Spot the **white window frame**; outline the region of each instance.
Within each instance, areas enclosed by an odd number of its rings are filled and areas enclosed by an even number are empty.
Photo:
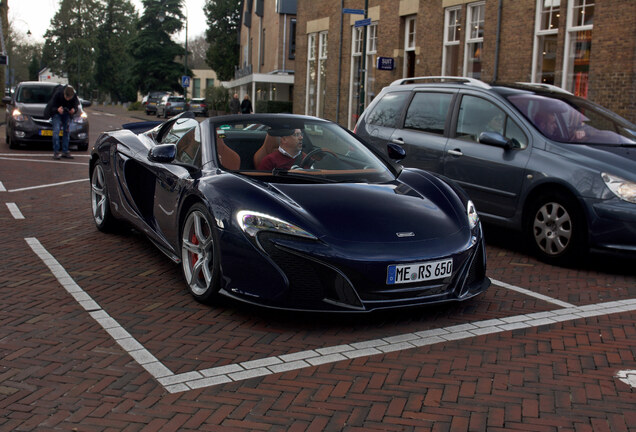
[[[446,75],[447,52],[447,48],[453,46],[459,46],[461,38],[461,34],[460,34],[456,40],[449,40],[449,33],[451,28],[461,27],[461,15],[462,7],[458,6],[459,7],[452,7],[446,8],[445,13],[444,31],[443,50],[442,64],[441,75]],[[451,24],[451,14],[455,17],[455,22]],[[452,34],[456,34],[455,30]],[[459,31],[461,32],[461,28]]]
[[[328,55],[328,31],[323,31],[318,34],[318,60],[316,72],[317,72],[316,95],[316,116],[321,117],[323,113],[323,102],[321,93],[322,85],[326,85],[327,81],[325,76],[325,81],[323,84],[323,77],[321,72],[326,66]]]
[[[408,59],[407,52],[414,52],[416,48],[416,15],[405,17],[404,49],[403,78],[407,77],[407,71]]]
[[[309,33],[308,36],[307,61],[306,85],[305,104],[305,114],[308,115],[309,113],[309,104],[311,96],[310,91],[310,85],[311,81],[310,74],[311,68],[310,66],[312,62],[316,62],[316,48],[315,50],[316,42],[316,33]],[[315,63],[314,69],[317,71],[317,63]]]
[[[467,8],[465,32],[464,57],[463,70],[463,76],[468,76],[468,60],[471,53],[471,45],[481,43],[483,48],[483,32],[485,24],[485,1],[468,4]],[[475,23],[481,23],[482,32],[482,36],[472,37],[473,29]],[[482,8],[483,14],[479,17],[482,20],[474,20],[473,18],[475,13],[478,9]],[[481,59],[483,59],[483,53],[481,53]]]
[[[557,4],[559,8],[559,14],[562,14],[562,9],[560,3],[568,0],[536,0],[535,31],[532,68],[531,77],[531,82],[539,82],[538,71],[541,55],[542,57],[542,46],[540,42],[544,36],[558,35],[558,26],[550,25],[549,29],[543,29],[542,24],[543,12],[546,11],[545,7],[546,3],[550,2],[551,10]],[[551,14],[550,12],[550,24],[551,22]],[[560,23],[564,22],[561,18]]]
[[[574,4],[579,1],[583,4],[583,12],[586,6],[592,5],[596,7],[598,0],[574,0],[569,0],[567,9],[566,30],[564,51],[563,64],[563,70],[561,87],[569,91],[572,91],[568,82],[571,71],[570,58],[572,39],[576,37],[576,33],[584,31],[593,31],[593,24],[583,25],[573,24],[574,18]]]
[[[360,63],[362,55],[362,44],[364,36],[364,29],[361,27],[352,27],[352,37],[351,60],[349,85],[348,114],[347,126],[350,130],[354,126],[353,115],[357,113],[358,106],[354,101],[354,95],[356,91],[355,81],[357,73],[355,66],[356,64],[356,58]],[[368,92],[369,76],[369,71],[375,69],[375,65],[373,59],[377,54],[377,22],[373,22],[367,29],[367,39],[366,50],[367,58],[365,64],[365,70],[361,79],[365,82],[365,107],[368,106],[369,90]]]

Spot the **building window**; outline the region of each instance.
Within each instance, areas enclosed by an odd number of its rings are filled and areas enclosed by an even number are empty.
[[[288,57],[290,59],[295,59],[296,41],[296,19],[291,19],[290,22],[289,48]]]
[[[415,43],[416,37],[415,16],[405,17],[405,28],[404,51],[404,70],[403,77],[415,77]]]
[[[447,8],[445,12],[445,18],[444,45],[442,63],[442,75],[447,76],[455,76],[460,74],[459,67],[459,53],[461,29],[461,7],[455,7],[451,8]]]
[[[214,87],[215,81],[213,78],[207,78],[206,81],[206,89]]]
[[[464,60],[464,76],[480,79],[481,77],[483,42],[484,20],[485,3],[481,2],[468,5],[467,22],[467,29]]]
[[[542,83],[554,85],[555,83],[556,62],[557,40],[559,24],[559,20],[561,15],[560,6],[560,0],[537,0],[537,8],[535,28],[534,56],[533,59],[534,65],[533,70],[532,81]]]
[[[594,0],[571,0],[568,6],[567,27],[565,45],[563,81],[563,87],[578,96],[587,97],[593,23],[594,15]]]
[[[305,113],[308,115],[315,115],[316,113],[315,107],[316,95],[316,84],[317,80],[316,71],[316,49],[315,45],[316,39],[316,34],[314,33],[308,35],[307,76],[306,104],[305,109]]]
[[[192,96],[194,98],[199,98],[201,93],[201,82],[200,78],[195,78],[193,79]]]
[[[362,67],[362,57],[364,33],[364,27],[352,27],[352,54],[351,63],[350,86],[349,105],[348,128],[351,128],[357,121],[359,113],[373,100],[376,94],[375,84],[377,51],[377,22],[367,26],[366,58],[364,67]],[[364,81],[364,92],[365,98],[364,103],[361,107],[360,92],[361,88],[359,84]]]
[[[318,117],[324,118],[324,108],[326,100],[326,87],[327,79],[326,74],[327,62],[328,32],[321,32],[319,35],[319,48],[318,71],[319,71],[317,87],[319,89],[316,102]]]

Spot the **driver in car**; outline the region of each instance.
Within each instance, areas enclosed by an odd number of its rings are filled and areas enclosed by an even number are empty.
[[[271,171],[276,168],[289,170],[294,165],[298,165],[304,156],[302,151],[303,141],[303,136],[300,129],[278,129],[274,130],[269,130],[267,133],[278,138],[279,144],[278,149],[269,154],[263,158],[256,168],[258,170]]]

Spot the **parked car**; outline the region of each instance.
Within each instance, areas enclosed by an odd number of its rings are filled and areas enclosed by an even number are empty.
[[[142,103],[144,107],[146,115],[155,115],[157,111],[157,105],[161,100],[163,96],[171,94],[166,91],[150,91],[146,96],[144,96],[145,102],[142,98]]]
[[[156,109],[156,113],[157,117],[162,117],[167,118],[174,115],[179,114],[185,111],[186,105],[185,98],[182,96],[164,95],[161,99],[157,104]]]
[[[208,114],[208,107],[205,98],[192,98],[187,106],[187,110],[192,111],[195,115],[201,115],[207,118]]]
[[[47,142],[52,144],[52,120],[44,114],[46,106],[53,94],[60,84],[49,82],[26,81],[18,84],[12,96],[4,96],[3,101],[6,105],[6,141],[10,148],[16,148],[22,144]],[[69,127],[70,138],[69,142],[71,146],[77,146],[78,150],[84,151],[88,149],[89,131],[89,125],[88,116],[81,107],[71,120]]]
[[[380,150],[385,152],[387,143],[397,143],[405,147],[408,156],[401,162],[406,166],[424,169],[441,174],[460,185],[475,203],[483,220],[490,223],[523,231],[529,244],[540,258],[557,264],[572,261],[591,249],[627,253],[636,252],[636,126],[607,109],[557,88],[530,84],[489,85],[475,79],[444,77],[422,77],[399,80],[382,90],[359,119],[354,132]]]
[[[241,301],[278,308],[357,312],[434,303],[466,300],[484,291],[491,282],[486,276],[485,248],[480,223],[473,205],[463,192],[430,173],[416,169],[404,169],[380,158],[351,133],[334,123],[319,118],[291,115],[233,115],[213,117],[198,122],[189,111],[147,130],[149,124],[125,125],[126,129],[102,133],[93,148],[90,164],[92,214],[98,230],[107,231],[125,222],[145,233],[174,263],[180,263],[188,289],[197,300],[209,303],[218,293]],[[292,138],[305,149],[290,169],[256,170],[254,160],[269,140]],[[246,130],[246,125],[260,123],[266,129]],[[396,145],[391,156],[398,157],[401,150]]]

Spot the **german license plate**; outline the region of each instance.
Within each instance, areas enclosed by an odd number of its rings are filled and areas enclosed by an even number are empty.
[[[53,135],[53,131],[51,130],[40,130],[40,136],[51,136]],[[59,136],[63,136],[63,131],[60,131],[59,134]]]
[[[432,261],[402,265],[392,265],[388,266],[387,277],[387,285],[409,283],[419,282],[444,278],[452,274],[453,263],[452,259],[445,259],[443,260]]]

